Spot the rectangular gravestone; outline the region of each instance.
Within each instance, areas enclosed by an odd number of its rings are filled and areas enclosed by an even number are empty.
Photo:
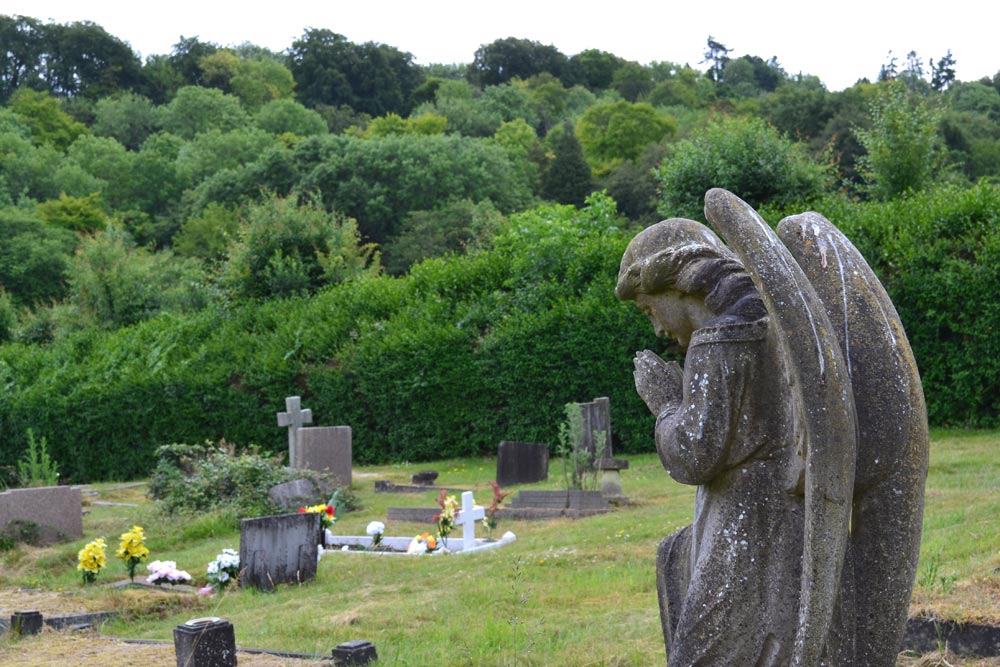
[[[546,480],[548,476],[549,451],[547,445],[539,443],[508,441],[503,441],[499,444],[498,451],[496,481],[502,487],[514,484],[524,484],[538,482]]]
[[[45,487],[14,489],[0,493],[0,532],[14,531],[19,524],[37,533],[33,536],[33,541],[40,546],[79,538],[83,536],[82,518],[82,493],[80,489],[68,486]]]
[[[581,412],[582,440],[582,448],[587,451],[591,461],[603,458],[609,458],[613,457],[611,441],[610,408],[609,399],[604,397],[594,399],[591,403],[578,403]],[[603,442],[595,442],[594,432],[601,432],[605,435]]]
[[[252,587],[271,592],[277,584],[309,581],[315,577],[317,566],[317,553],[320,537],[320,517],[318,513],[297,513],[262,517],[242,520],[240,534],[240,561],[242,569],[239,579],[239,587]]]
[[[303,427],[298,430],[298,463],[295,467],[329,474],[341,486],[349,486],[352,480],[352,432],[350,426],[335,426],[333,427]]]

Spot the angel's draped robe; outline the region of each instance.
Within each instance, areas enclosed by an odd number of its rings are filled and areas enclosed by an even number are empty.
[[[768,317],[752,322],[730,323],[702,328],[693,334],[684,365],[683,400],[666,408],[657,418],[655,434],[658,453],[667,472],[680,483],[698,485],[693,524],[663,539],[657,556],[657,582],[669,667],[772,667],[788,664],[796,631],[800,584],[804,499],[794,486],[798,475],[795,426],[788,379],[784,377],[776,343],[768,331]]]

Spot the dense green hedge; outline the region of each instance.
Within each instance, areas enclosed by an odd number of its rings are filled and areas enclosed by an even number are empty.
[[[27,429],[46,439],[64,477],[76,481],[149,475],[159,444],[224,439],[282,452],[287,440],[274,421],[286,395],[299,394],[322,425],[350,424],[354,430],[354,456],[358,462],[415,461],[494,452],[501,439],[524,439],[556,444],[563,403],[610,396],[616,452],[650,451],[652,422],[632,386],[631,359],[636,349],[664,349],[634,305],[615,302],[612,293],[619,258],[632,233],[617,228],[609,200],[595,199],[589,208],[545,207],[512,217],[491,248],[473,254],[422,262],[406,277],[366,276],[307,297],[223,306],[184,316],[167,314],[115,332],[87,330],[46,346],[0,346],[0,465],[13,465],[26,446]],[[1000,427],[1000,188],[984,183],[969,189],[941,189],[886,203],[856,203],[836,197],[816,206],[852,238],[883,280],[903,320],[921,370],[932,424]],[[782,213],[765,210],[765,217],[775,223]]]
[[[149,475],[158,445],[224,439],[281,452],[287,439],[274,420],[286,395],[299,394],[319,425],[351,424],[356,461],[423,460],[494,452],[501,439],[531,439],[555,444],[563,403],[610,395],[617,450],[649,450],[651,421],[631,387],[631,357],[636,349],[659,346],[647,322],[632,305],[615,302],[613,288],[619,258],[631,234],[617,228],[610,200],[598,199],[583,213],[569,207],[548,207],[514,217],[489,251],[421,263],[406,278],[364,277],[309,297],[219,307],[188,316],[166,315],[114,332],[86,331],[44,347],[0,346],[0,465],[12,464],[23,450],[28,427],[46,438],[64,477],[77,481]]]

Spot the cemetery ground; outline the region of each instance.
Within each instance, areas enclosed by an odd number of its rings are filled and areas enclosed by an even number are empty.
[[[195,587],[205,584],[205,566],[225,547],[239,547],[239,531],[232,515],[221,512],[189,516],[164,515],[145,497],[142,485],[94,484],[100,496],[85,498],[84,538],[44,549],[21,545],[0,554],[0,618],[28,608],[47,615],[97,611],[121,612],[98,630],[77,633],[49,630],[31,637],[0,636],[0,665],[175,665],[171,630],[194,617],[217,616],[233,622],[239,647],[329,656],[332,646],[358,638],[375,643],[382,666],[504,665],[641,666],[663,664],[653,565],[658,539],[691,520],[693,489],[669,481],[655,454],[629,456],[622,487],[632,503],[609,513],[584,519],[502,520],[494,538],[510,529],[518,539],[504,548],[475,554],[413,557],[327,552],[319,564],[316,579],[301,585],[281,585],[273,594],[232,588],[212,597],[146,587],[112,587],[107,584],[127,579],[124,567],[113,555],[118,536],[137,523],[145,528],[151,560],[172,560],[193,575]],[[910,614],[1000,625],[1000,457],[1000,432],[933,432],[921,559]],[[413,472],[431,468],[440,471],[435,487],[474,490],[478,504],[489,504],[496,458],[470,458],[417,464],[355,466],[353,488],[362,508],[339,516],[332,532],[341,535],[363,535],[370,520],[385,520],[388,507],[434,507],[436,489],[416,494],[374,493],[374,480],[408,483]],[[76,569],[77,553],[87,541],[103,536],[108,542],[108,564],[93,586],[83,587]],[[942,654],[901,656],[899,665],[1000,666],[1000,657],[976,660]],[[240,653],[239,665],[303,665],[316,661]],[[386,522],[386,536],[410,536],[432,529],[428,524]],[[552,459],[548,481],[513,489],[563,489],[561,461]],[[153,641],[163,645],[114,642],[112,638]]]

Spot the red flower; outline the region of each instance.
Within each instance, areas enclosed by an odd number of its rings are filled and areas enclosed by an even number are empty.
[[[298,513],[305,513],[306,511],[306,509],[302,507],[301,506],[298,510]]]
[[[327,505],[325,510],[327,515],[332,518],[334,515],[335,511],[335,507],[331,505]]]

